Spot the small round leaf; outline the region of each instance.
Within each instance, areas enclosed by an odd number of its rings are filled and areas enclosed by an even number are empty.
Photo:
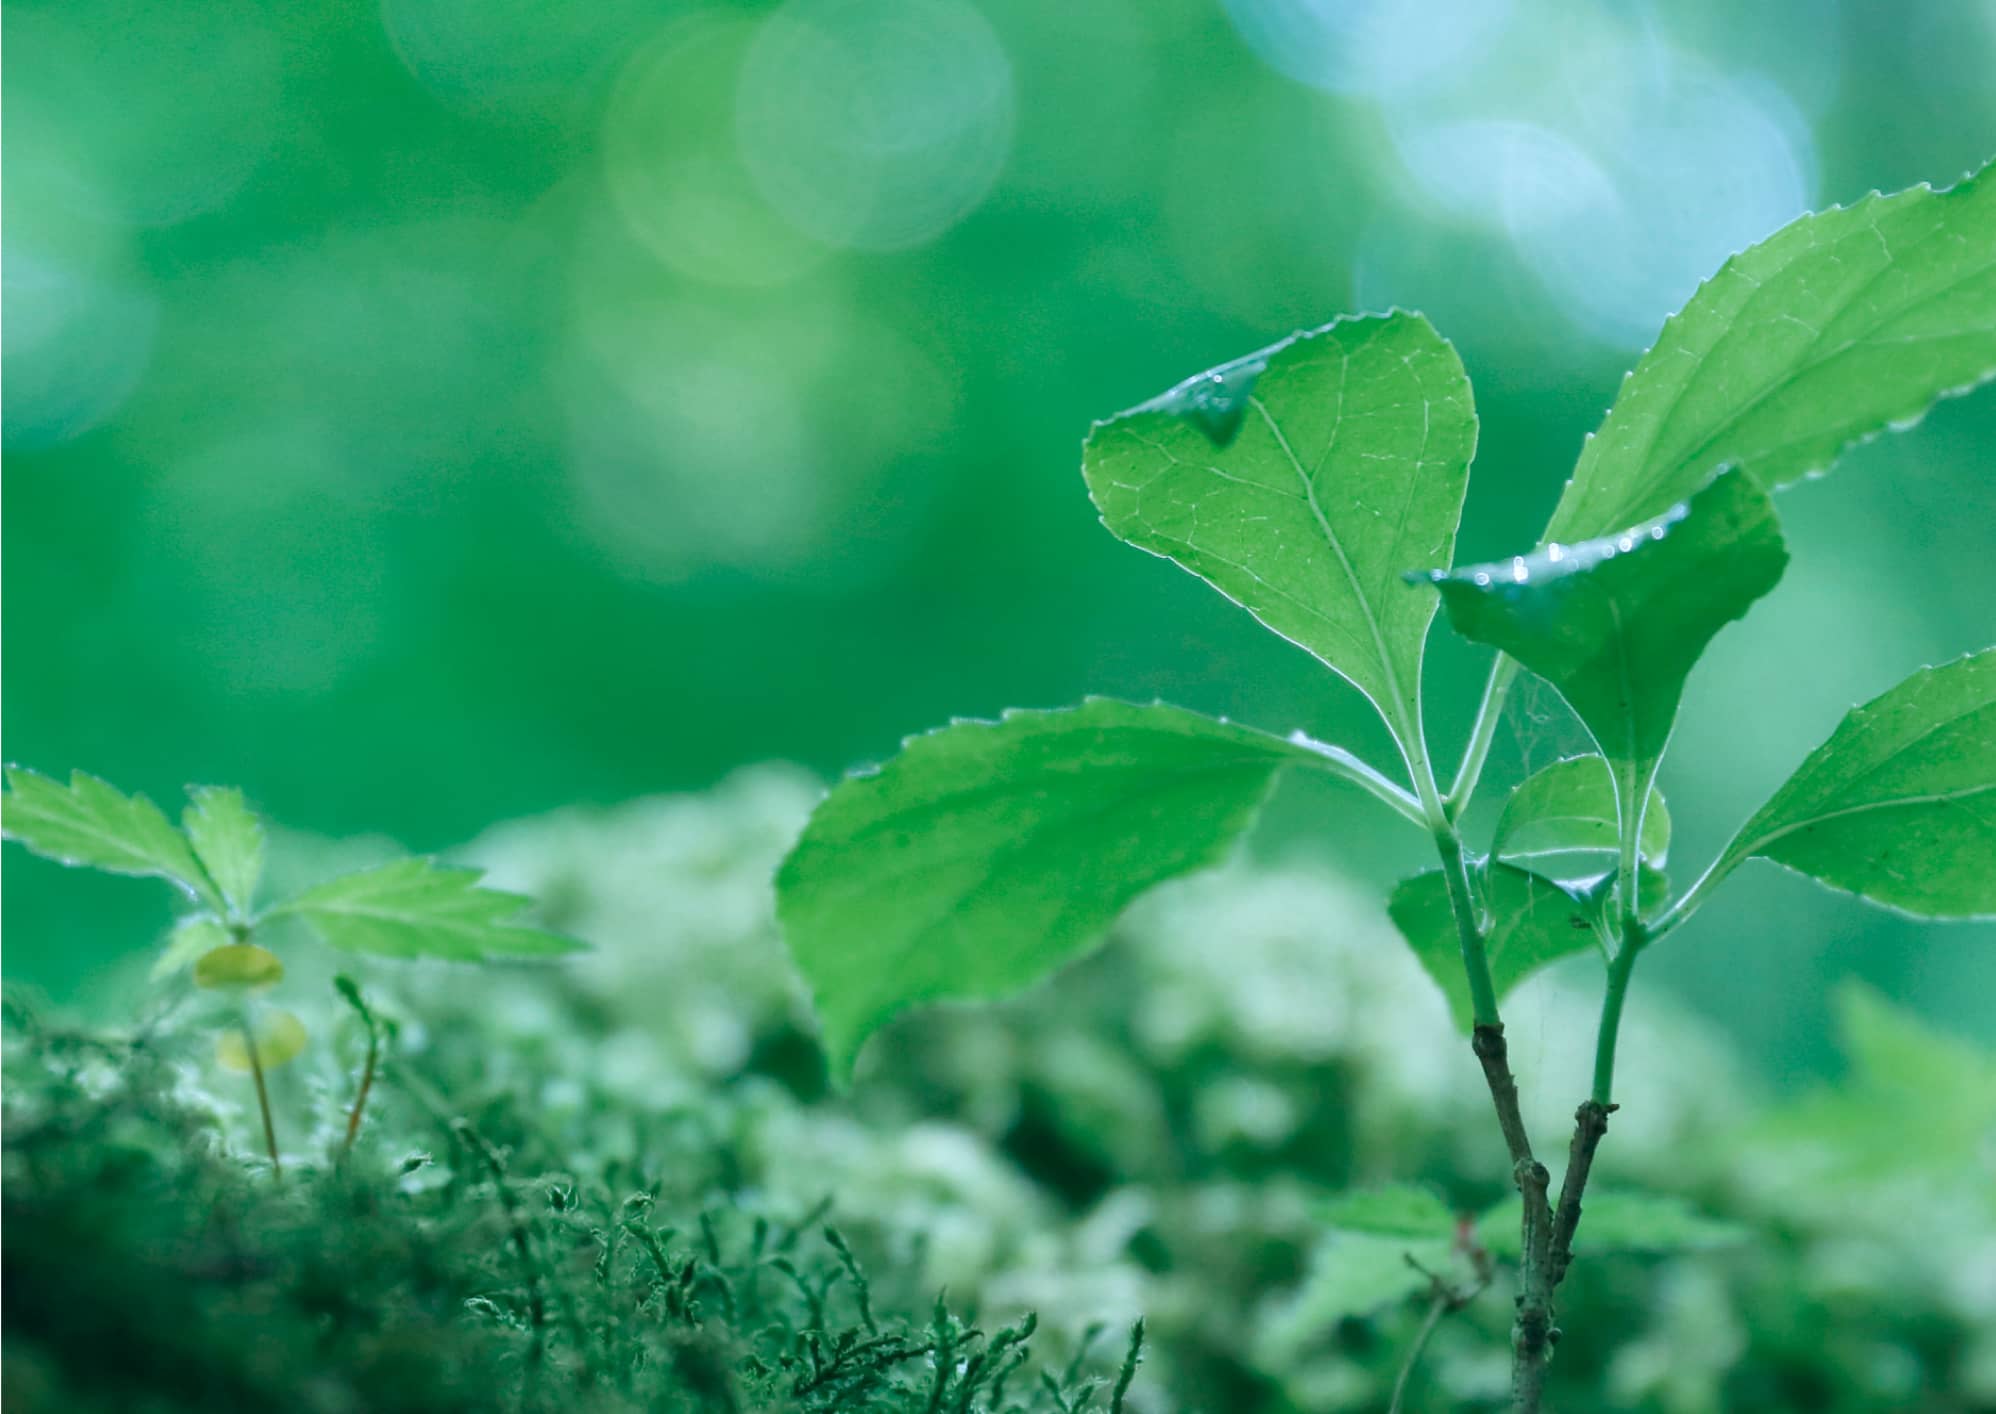
[[[302,1021],[290,1012],[273,1010],[264,1014],[255,1025],[255,1056],[262,1069],[269,1070],[287,1063],[301,1054],[307,1044],[308,1034]],[[250,1050],[242,1030],[232,1027],[218,1038],[216,1052],[218,1062],[227,1069],[241,1073],[253,1071]]]
[[[281,981],[284,975],[284,965],[277,956],[261,946],[245,943],[231,943],[203,954],[195,963],[193,973],[195,983],[203,989],[263,992]]]

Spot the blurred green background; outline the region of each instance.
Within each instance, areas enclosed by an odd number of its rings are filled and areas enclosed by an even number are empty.
[[[47,772],[82,767],[167,800],[188,780],[239,783],[279,821],[332,835],[376,830],[431,850],[528,811],[709,784],[739,762],[789,757],[828,775],[944,718],[1101,692],[1172,701],[1382,747],[1358,697],[1187,576],[1120,547],[1098,527],[1076,471],[1086,425],[1199,369],[1351,308],[1421,307],[1461,346],[1484,426],[1460,551],[1480,559],[1533,542],[1584,435],[1659,322],[1722,257],[1811,206],[1963,173],[1996,150],[1996,4],[1944,0],[1537,4],[1521,0],[792,0],[780,6],[490,0],[20,2],[5,10],[5,754]],[[1920,666],[1990,642],[1993,393],[1983,392],[1782,499],[1796,561],[1778,594],[1722,639],[1694,684],[1666,778],[1688,873],[1850,706]],[[1653,971],[1783,1078],[1829,1064],[1826,989],[1853,973],[1968,1032],[1996,1037],[1996,929],[1914,925],[1757,867],[1657,957]],[[6,972],[66,997],[167,922],[161,890],[65,872],[5,851]],[[1315,850],[1381,882],[1418,861],[1420,840],[1384,838],[1358,798],[1322,787],[1285,793],[1256,848]],[[1499,736],[1498,778],[1580,743],[1555,702],[1524,693]],[[1483,663],[1441,642],[1428,681],[1439,737],[1460,740]]]

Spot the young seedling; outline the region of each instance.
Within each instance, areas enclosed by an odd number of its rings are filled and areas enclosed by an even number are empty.
[[[1902,912],[1935,919],[1996,915],[1996,649],[1924,670],[1848,717],[1687,891],[1673,895],[1663,872],[1670,825],[1656,783],[1687,675],[1715,635],[1774,587],[1788,561],[1770,493],[1829,468],[1843,452],[1996,375],[1996,179],[1986,169],[1949,191],[1917,188],[1804,217],[1726,263],[1664,327],[1584,450],[1540,544],[1495,564],[1454,567],[1453,548],[1478,428],[1469,383],[1454,349],[1414,312],[1344,318],[1205,373],[1093,429],[1082,454],[1084,479],[1109,531],[1194,573],[1368,696],[1392,733],[1399,759],[1386,769],[1298,733],[1282,737],[1168,706],[1090,699],[1075,708],[952,723],[831,790],[779,872],[779,911],[793,956],[812,986],[834,1077],[843,1084],[865,1039],[911,1004],[1010,995],[1093,947],[1126,904],[1151,886],[1221,860],[1285,768],[1322,771],[1355,784],[1434,842],[1440,867],[1396,889],[1390,914],[1452,1003],[1486,1079],[1519,1196],[1513,1407],[1537,1410],[1555,1332],[1553,1296],[1569,1265],[1591,1164],[1613,1113],[1617,1030],[1638,957],[1693,914],[1742,862],[1760,857]],[[1498,1004],[1508,989],[1555,958],[1591,949],[1607,968],[1594,1069],[1556,1197],[1521,1115]],[[1512,791],[1487,848],[1462,833],[1509,688],[1522,668],[1550,683],[1585,727],[1597,751],[1547,768]],[[1423,649],[1438,605],[1460,635],[1498,650],[1471,736],[1445,788],[1423,723]]]
[[[266,1081],[267,1072],[302,1054],[308,1040],[304,1023],[292,1013],[263,1007],[259,999],[284,979],[283,961],[259,942],[274,919],[297,918],[329,945],[351,952],[470,961],[555,956],[581,946],[570,939],[518,921],[527,899],[478,886],[478,872],[408,857],[340,877],[258,908],[266,849],[263,825],[237,789],[193,786],[179,827],[145,796],[126,796],[98,778],[77,771],[68,785],[22,768],[9,766],[0,834],[65,865],[164,879],[192,907],[175,924],[152,972],[156,980],[189,968],[197,988],[229,998],[233,1025],[218,1038],[217,1059],[223,1067],[252,1076],[274,1173],[282,1174]],[[344,977],[342,991],[369,1027],[368,1061],[347,1130],[350,1148],[372,1078],[379,1043],[374,1018]]]
[[[366,1001],[356,981],[344,973],[334,978],[335,989],[363,1023],[367,1037],[367,1047],[362,1070],[348,1118],[341,1150],[342,1159],[351,1154],[359,1133],[363,1115],[377,1072],[381,1037],[383,1025]]]

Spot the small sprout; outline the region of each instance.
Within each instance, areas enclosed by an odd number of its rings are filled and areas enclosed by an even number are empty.
[[[253,1043],[243,1028],[233,1027],[223,1032],[217,1041],[216,1054],[218,1062],[225,1068],[240,1073],[254,1073],[275,1068],[295,1059],[306,1047],[308,1034],[303,1022],[289,1011],[272,1010],[265,1013],[253,1028]]]
[[[296,1058],[304,1049],[308,1039],[305,1025],[293,1014],[279,1010],[266,1011],[252,1029],[248,1009],[243,1009],[242,1025],[224,1032],[217,1040],[217,1058],[222,1067],[252,1075],[274,1179],[282,1177],[282,1166],[265,1076],[267,1070]]]
[[[356,1141],[365,1107],[378,1068],[381,1027],[353,978],[341,973],[333,979],[336,990],[362,1020],[368,1034],[368,1047],[360,1081],[350,1111],[341,1152],[342,1159],[350,1153]]]
[[[253,994],[265,992],[282,980],[285,970],[282,962],[275,954],[254,943],[230,943],[205,953],[194,964],[193,976],[196,985],[208,990],[224,990]]]

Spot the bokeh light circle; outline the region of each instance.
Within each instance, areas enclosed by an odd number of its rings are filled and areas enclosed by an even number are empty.
[[[797,229],[829,245],[893,251],[926,243],[959,221],[984,199],[1006,161],[1016,118],[1012,67],[996,34],[980,13],[960,0],[792,0],[768,18],[745,60],[736,112],[743,157],[761,194]]]
[[[1639,348],[1727,256],[1763,238],[1806,209],[1813,189],[1813,159],[1806,125],[1772,84],[1724,73],[1646,33],[1604,23],[1568,37],[1526,81],[1522,76],[1498,91],[1471,95],[1469,113],[1434,114],[1435,105],[1413,99],[1387,106],[1387,128],[1413,203],[1456,222],[1503,234],[1569,323],[1603,343]]]
[[[1261,60],[1288,77],[1328,92],[1384,96],[1438,81],[1469,66],[1491,49],[1510,18],[1511,0],[1435,0],[1418,4],[1403,0],[1223,0],[1236,31]]]
[[[735,136],[735,93],[743,61],[759,27],[743,16],[700,13],[670,25],[631,60],[617,80],[603,124],[604,178],[619,215],[653,255],[681,274],[716,284],[763,285],[790,279],[825,258],[830,248],[805,236],[771,209],[743,166]]]
[[[179,7],[128,0],[69,0],[54,9],[6,12],[8,163],[27,153],[42,167],[34,199],[53,200],[99,220],[145,227],[166,227],[221,208],[234,197],[265,158],[276,137],[283,103],[283,49],[261,7],[246,0],[206,0],[198,24],[187,23]],[[54,146],[76,159],[62,179],[43,158]],[[10,217],[23,196],[10,172],[8,180]]]

